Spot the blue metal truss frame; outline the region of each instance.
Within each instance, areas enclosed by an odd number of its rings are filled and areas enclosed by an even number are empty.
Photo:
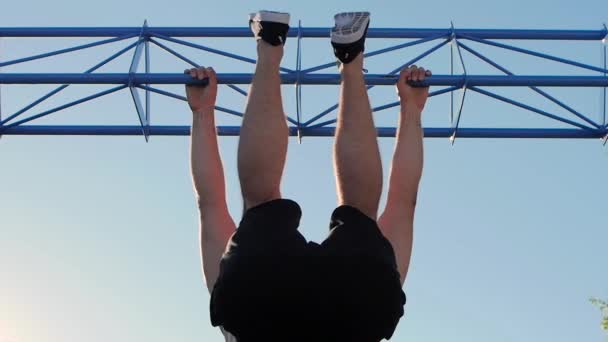
[[[602,139],[608,141],[606,90],[608,86],[607,46],[608,30],[605,26],[600,30],[455,29],[453,23],[449,29],[370,28],[367,35],[371,39],[416,39],[366,53],[367,58],[426,43],[437,43],[409,61],[385,74],[367,74],[365,78],[369,88],[385,85],[394,85],[402,68],[413,64],[437,51],[447,44],[451,44],[451,75],[433,75],[413,86],[441,86],[429,94],[435,96],[450,93],[452,97],[449,127],[424,127],[425,137],[448,137],[453,143],[456,137],[469,138],[553,138]],[[221,27],[149,27],[146,21],[142,27],[103,27],[93,28],[71,27],[0,28],[0,37],[103,37],[103,40],[12,60],[0,61],[0,68],[136,38],[137,40],[82,73],[0,73],[0,84],[56,84],[61,85],[17,111],[0,119],[0,135],[143,135],[147,142],[150,135],[189,135],[190,126],[156,126],[151,124],[150,101],[152,93],[185,101],[186,97],[152,86],[160,84],[205,84],[184,74],[150,73],[150,48],[152,44],[194,67],[201,66],[163,43],[169,42],[252,64],[257,63],[254,59],[188,41],[181,38],[206,37],[234,38],[251,36],[249,28]],[[303,28],[299,22],[297,27],[290,28],[288,36],[297,38],[297,57],[295,69],[281,67],[282,84],[295,84],[296,118],[288,117],[290,133],[300,139],[304,136],[332,136],[336,119],[323,120],[339,106],[335,104],[306,121],[302,122],[302,85],[340,84],[340,75],[317,72],[335,66],[335,61],[303,69],[301,39],[329,37],[329,28]],[[25,125],[27,123],[62,110],[128,88],[140,122],[140,126],[94,125]],[[471,128],[459,127],[468,90],[523,109],[568,126],[568,128]],[[463,42],[467,41],[532,56],[599,73],[597,76],[579,75],[517,75]],[[602,65],[596,66],[502,43],[495,40],[544,40],[597,41],[602,43]],[[602,89],[602,112],[599,123],[538,87],[596,87]],[[576,121],[489,91],[484,87],[527,87],[576,117]],[[106,84],[111,88],[24,118],[18,118],[73,84]],[[474,75],[467,73],[463,51],[499,70],[505,75]],[[248,93],[237,85],[251,84],[252,74],[240,73],[219,73],[217,80],[245,97]],[[128,73],[97,73],[98,69],[129,51],[134,51]],[[234,136],[239,134],[240,126],[218,126],[218,135]],[[378,127],[378,135],[382,137],[395,136],[396,127]],[[456,116],[454,112],[453,92],[462,88],[462,95]],[[217,105],[216,110],[231,115],[242,117],[242,112]],[[454,75],[454,50],[463,70],[463,75]],[[399,106],[398,101],[372,108],[376,112]],[[135,72],[143,56],[145,65],[145,73]],[[146,92],[143,102],[140,97],[139,90]]]

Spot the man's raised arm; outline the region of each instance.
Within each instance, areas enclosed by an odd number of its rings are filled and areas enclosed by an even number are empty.
[[[186,86],[186,90],[188,101],[193,117],[191,137],[191,169],[196,198],[200,214],[200,236],[202,263],[208,289],[211,292],[219,274],[219,265],[222,254],[225,249],[227,241],[236,228],[227,208],[224,173],[218,147],[217,135],[214,114],[214,109],[217,92],[217,81],[215,73],[211,67],[186,70],[193,78],[202,79],[209,78],[209,83],[206,87],[198,86]]]
[[[391,243],[395,252],[402,283],[404,282],[409,266],[412,251],[413,233],[413,224],[418,188],[422,173],[423,161],[423,130],[421,126],[421,117],[428,95],[428,87],[416,88],[409,86],[406,81],[421,81],[431,75],[430,71],[412,66],[402,71],[396,87],[400,98],[401,108],[395,148],[390,174],[388,194],[386,207],[378,222],[383,233]]]

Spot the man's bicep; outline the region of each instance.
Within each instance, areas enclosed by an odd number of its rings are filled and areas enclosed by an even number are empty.
[[[402,284],[404,283],[409,267],[412,252],[413,236],[414,206],[398,208],[387,208],[383,213],[378,220],[378,224],[382,232],[391,244],[394,250]]]
[[[220,261],[229,239],[236,229],[235,223],[230,216],[227,209],[217,208],[201,208],[200,223],[200,239],[201,247],[202,265],[207,287],[211,292],[219,274],[219,269]]]

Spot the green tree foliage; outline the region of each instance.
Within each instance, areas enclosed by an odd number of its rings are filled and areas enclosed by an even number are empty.
[[[598,306],[601,311],[602,311],[603,319],[601,325],[602,329],[608,331],[608,302],[597,298],[591,298],[590,300],[594,305]]]

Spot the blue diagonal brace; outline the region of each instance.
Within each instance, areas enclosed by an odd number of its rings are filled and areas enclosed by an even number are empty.
[[[138,87],[149,91],[155,93],[162,95],[182,101],[187,102],[187,98],[184,96],[176,94],[160,89],[143,85],[139,85]],[[230,109],[216,105],[215,110],[229,114],[235,116],[242,118],[243,117],[243,113]],[[289,121],[294,124],[296,122],[291,121]]]
[[[5,128],[15,127],[51,114],[83,103],[108,95],[126,88],[126,85],[121,85],[105,90],[68,103],[45,111],[41,113],[37,114],[3,126]]]
[[[455,125],[453,125],[453,133],[450,138],[452,146],[454,145],[462,114],[466,97],[467,89],[467,71],[461,49],[453,23],[452,22],[453,38],[453,43],[456,48],[463,71],[464,82],[463,89],[460,106],[458,112]]]
[[[424,58],[437,50],[446,44],[451,40],[447,39],[442,42],[436,45],[425,51],[421,54],[412,59],[398,67],[392,70],[387,74],[382,76],[389,80],[388,76],[393,76],[398,73],[404,68],[409,66]],[[303,124],[304,127],[307,127],[318,120],[337,109],[339,105],[335,104],[328,108],[314,117],[310,119]],[[368,90],[374,87],[373,85],[369,85],[366,90]],[[314,75],[310,75],[307,77],[311,77]],[[391,81],[392,84],[395,81]],[[335,84],[339,84],[338,82]]]
[[[466,65],[465,65],[461,50],[456,31],[452,22],[452,31],[453,29],[452,41],[457,50],[462,69],[465,76],[467,75]]]
[[[595,129],[574,121],[560,117],[556,115],[547,112],[522,103],[490,92],[477,87],[468,87],[474,91],[498,100],[527,110],[558,121],[583,129],[588,130],[595,130]]]
[[[466,97],[467,89],[466,85],[463,89],[460,105],[456,119],[456,123],[453,125],[452,130],[453,130],[452,134],[449,139],[453,147],[453,145],[454,145],[459,126],[460,121],[462,114]]]
[[[50,52],[27,57],[4,62],[0,62],[0,66],[8,66],[40,59],[68,53],[89,48],[103,45],[116,42],[135,37],[136,35],[129,34],[127,35],[118,37],[95,42],[81,45],[69,48],[62,49]]]
[[[529,86],[530,89],[552,102],[590,124],[596,128],[600,128],[600,126],[592,120],[588,118],[584,115],[575,110],[571,107],[546,92],[535,86]],[[515,74],[483,55],[477,51],[467,46],[463,43],[460,43],[460,46],[467,51],[478,58],[506,74],[510,76],[514,76]]]
[[[0,119],[0,125],[5,124],[21,115],[26,112],[70,86],[70,84],[65,84],[56,88],[22,108],[16,112],[8,116],[5,120]],[[136,46],[137,42],[133,42],[135,43],[130,44],[124,48],[90,68],[85,71],[84,74],[90,74],[112,61],[119,57],[131,49]]]
[[[140,61],[142,52],[146,45],[148,39],[147,32],[148,24],[147,26],[147,19],[144,23],[140,33],[130,66],[129,73],[129,80],[128,85],[140,122],[146,142],[149,140],[149,127],[148,114],[147,110],[149,109],[149,95],[146,95],[146,109],[142,104],[137,88],[133,81]],[[146,74],[150,71],[146,70]],[[147,90],[146,94],[148,94]]]
[[[403,43],[389,47],[369,52],[364,54],[365,58],[371,57],[382,54],[401,49],[436,40],[436,39],[445,38],[449,36],[444,33],[440,33],[440,34],[427,37],[414,41]],[[309,73],[325,69],[336,66],[336,61],[323,64],[303,70],[302,73]]]
[[[530,50],[509,45],[495,42],[483,39],[479,39],[474,37],[462,34],[459,34],[459,37],[473,41],[479,43],[487,45],[501,48],[525,54],[549,60],[582,68],[593,71],[603,72],[607,69],[600,68],[590,65],[578,62],[563,58],[557,57],[542,53]]]
[[[451,93],[461,87],[452,86],[440,90],[432,91],[428,94],[428,98],[429,98],[447,93]],[[400,105],[400,101],[396,101],[388,104],[379,106],[372,108],[372,112],[378,112],[387,109],[395,107]],[[337,122],[337,119],[332,119],[310,126],[305,126],[306,129],[314,129],[327,126]]]
[[[250,58],[227,52],[205,46],[174,38],[153,32],[151,35],[157,38],[174,43],[185,46],[205,51],[211,53],[242,61],[255,65],[258,62],[254,59]],[[290,73],[294,72],[293,70],[283,67],[279,67],[280,71]]]
[[[199,64],[184,56],[176,51],[165,45],[150,37],[149,41],[164,50],[176,57],[187,63],[191,65],[192,67],[197,68],[202,67]],[[227,86],[243,96],[247,96],[248,94],[246,91],[238,87],[231,84],[227,84]]]

